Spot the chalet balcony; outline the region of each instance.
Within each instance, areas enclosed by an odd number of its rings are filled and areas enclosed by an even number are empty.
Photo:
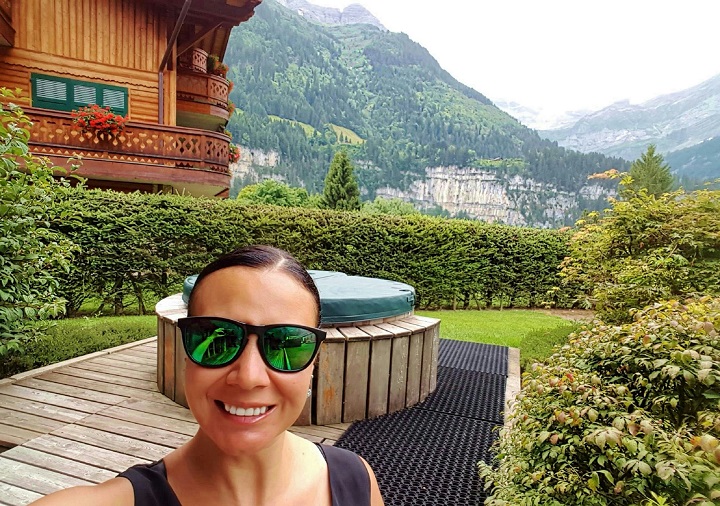
[[[12,5],[11,0],[0,0],[0,46],[7,46],[11,47],[14,46],[15,36],[15,31],[12,25]]]
[[[195,129],[173,126],[128,122],[122,132],[114,136],[102,133],[82,132],[76,128],[69,113],[29,107],[24,110],[33,122],[30,138],[30,151],[37,155],[49,157],[54,164],[61,167],[68,167],[67,162],[72,157],[82,156],[82,167],[75,173],[90,180],[90,186],[151,191],[171,191],[199,196],[216,196],[226,191],[230,185],[229,158],[229,138],[223,134]]]
[[[228,100],[229,90],[229,83],[226,78],[207,73],[207,53],[198,48],[187,51],[179,60],[176,84],[176,120],[178,125],[214,131],[218,131],[225,126],[229,118]]]

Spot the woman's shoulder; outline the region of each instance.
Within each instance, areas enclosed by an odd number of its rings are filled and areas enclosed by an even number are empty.
[[[133,506],[135,502],[132,484],[128,480],[121,478],[115,478],[98,485],[73,487],[50,494],[33,503],[33,506],[95,506],[99,504],[110,506]]]
[[[317,444],[326,459],[328,468],[333,499],[333,505],[356,504],[379,505],[383,504],[376,478],[371,467],[362,457],[351,451],[339,447]]]

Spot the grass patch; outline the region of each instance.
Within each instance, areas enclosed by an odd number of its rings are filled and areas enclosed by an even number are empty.
[[[442,321],[440,328],[442,338],[512,347],[521,349],[521,364],[523,368],[534,361],[542,360],[550,355],[554,346],[565,342],[568,335],[576,329],[578,325],[562,318],[528,310],[499,310],[469,311],[417,311],[418,315],[437,318]]]
[[[306,136],[311,138],[315,134],[316,130],[315,128],[308,124],[294,120],[285,119],[278,116],[272,115],[268,115],[269,119],[272,121],[284,121],[302,127]]]
[[[338,138],[339,142],[349,144],[362,144],[366,141],[363,139],[356,133],[350,129],[333,124],[329,124],[336,134]],[[340,141],[341,134],[347,140]]]
[[[24,354],[5,357],[0,364],[0,378],[109,348],[155,336],[157,332],[157,319],[155,315],[144,316],[77,318],[60,320],[41,337],[25,345]]]

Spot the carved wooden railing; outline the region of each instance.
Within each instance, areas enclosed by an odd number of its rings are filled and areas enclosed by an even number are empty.
[[[229,174],[229,138],[219,133],[182,127],[129,122],[121,133],[115,135],[93,132],[82,132],[74,126],[70,113],[27,107],[25,111],[33,122],[30,132],[30,147],[32,152],[41,155],[81,156],[85,158],[104,159],[115,162],[139,163],[197,170],[206,170],[225,174]]]
[[[177,98],[178,102],[183,100],[212,105],[227,111],[228,107],[229,82],[224,78],[206,73],[183,71],[179,70],[177,76]]]
[[[178,68],[181,72],[186,71],[201,73],[207,73],[208,53],[202,49],[198,48],[192,48],[180,55],[178,59]]]

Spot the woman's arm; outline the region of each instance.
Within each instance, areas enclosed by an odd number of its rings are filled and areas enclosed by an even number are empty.
[[[73,487],[56,492],[46,496],[32,503],[32,506],[96,506],[100,505],[107,506],[134,506],[134,493],[130,481],[124,478],[115,478],[98,485]]]
[[[384,502],[380,492],[378,484],[376,478],[372,469],[368,463],[361,457],[360,457],[367,470],[370,479],[371,497],[371,506],[384,506]]]

